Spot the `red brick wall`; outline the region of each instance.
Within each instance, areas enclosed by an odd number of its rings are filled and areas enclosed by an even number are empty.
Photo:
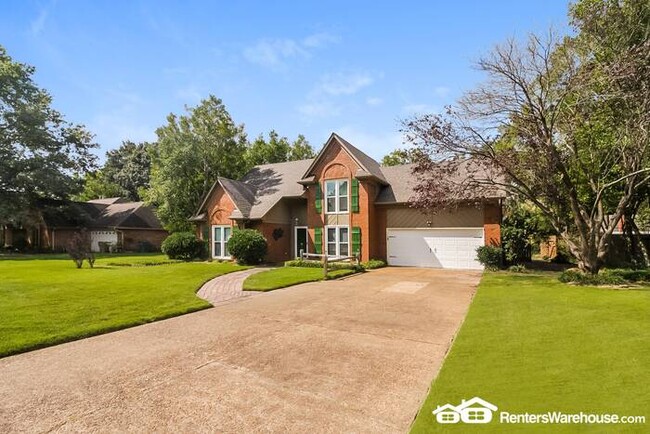
[[[486,245],[500,245],[501,241],[501,232],[500,227],[502,216],[501,205],[497,202],[489,202],[484,205],[483,209],[484,225],[484,237]]]
[[[292,259],[292,233],[293,227],[289,224],[266,223],[262,222],[251,225],[250,227],[261,232],[267,241],[268,247],[268,251],[265,260],[267,262],[283,262]],[[282,229],[282,236],[276,240],[273,236],[273,232],[278,229]]]
[[[375,258],[387,261],[387,241],[386,237],[387,221],[387,207],[381,206],[375,206],[375,216],[376,220],[375,229],[373,236],[375,237],[376,247]]]
[[[51,232],[51,239],[53,239],[52,251],[62,251],[66,250],[68,242],[74,235],[78,231],[75,229],[52,229]]]
[[[137,251],[141,248],[140,243],[148,241],[155,250],[159,251],[163,240],[168,236],[168,232],[164,230],[149,230],[127,229],[117,231],[122,233],[121,236],[123,250],[128,251]]]
[[[207,222],[196,224],[195,233],[198,238],[203,239],[204,228],[207,226],[207,233],[210,233],[207,240],[210,244],[211,242],[212,233],[211,228],[212,225],[226,225],[235,226],[234,222],[229,217],[236,208],[230,197],[225,192],[221,186],[217,186],[213,191],[206,204]]]
[[[310,184],[307,194],[308,201],[307,206],[307,222],[309,234],[309,251],[314,253],[314,227],[325,227],[325,187],[323,181],[330,179],[348,179],[351,186],[351,179],[360,167],[340,145],[333,143],[328,149],[311,173],[321,185],[323,192],[323,212],[319,215],[315,208],[315,186]],[[359,213],[352,213],[350,200],[350,227],[358,226],[361,230],[361,261],[380,256],[380,242],[376,239],[374,199],[377,193],[377,185],[370,181],[359,181]],[[323,231],[323,242],[325,242],[325,231]],[[352,247],[351,236],[350,231],[350,247]]]

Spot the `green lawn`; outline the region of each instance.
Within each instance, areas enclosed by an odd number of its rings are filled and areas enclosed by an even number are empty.
[[[618,290],[565,285],[557,281],[557,274],[534,274],[485,273],[467,317],[438,376],[413,426],[412,432],[474,432],[485,433],[522,432],[650,432],[650,293],[648,289]],[[646,425],[541,425],[503,424],[498,422],[500,411],[512,413],[559,411],[567,413],[616,413],[622,415],[645,415]],[[499,407],[490,425],[451,424],[439,425],[431,413],[433,409],[448,402],[454,405],[476,395]]]
[[[253,291],[268,291],[295,285],[297,284],[316,281],[323,280],[323,270],[320,268],[294,267],[282,267],[250,275],[244,282],[243,289]],[[346,269],[329,271],[328,278],[333,279],[353,274],[357,271]]]
[[[0,258],[0,357],[12,354],[174,316],[206,308],[211,305],[195,296],[196,290],[206,281],[216,276],[246,268],[227,263],[182,263],[166,264],[167,258],[161,254],[133,255],[100,255],[93,270],[86,265],[81,269],[76,269],[72,261],[61,255],[7,256]],[[146,263],[159,263],[154,266],[142,266]],[[111,265],[118,263],[122,266]]]

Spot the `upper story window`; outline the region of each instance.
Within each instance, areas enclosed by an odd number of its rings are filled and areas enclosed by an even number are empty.
[[[347,213],[349,209],[349,203],[348,180],[325,180],[326,204],[326,213],[330,214]]]

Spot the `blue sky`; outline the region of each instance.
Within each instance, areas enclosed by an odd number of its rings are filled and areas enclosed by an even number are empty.
[[[523,38],[529,31],[543,31],[550,26],[565,31],[567,2],[559,0],[535,1],[455,1],[391,2],[331,1],[323,2],[225,1],[46,1],[2,0],[0,7],[0,42],[14,59],[37,67],[35,80],[54,96],[54,105],[69,121],[86,124],[102,147],[99,153],[118,146],[122,140],[155,140],[155,129],[164,124],[168,113],[182,113],[185,105],[194,105],[211,93],[221,98],[237,123],[244,123],[250,138],[273,129],[291,138],[303,133],[317,150],[334,130],[376,159],[402,144],[398,121],[415,113],[437,111],[453,101],[481,78],[471,63],[499,42],[509,37]]]

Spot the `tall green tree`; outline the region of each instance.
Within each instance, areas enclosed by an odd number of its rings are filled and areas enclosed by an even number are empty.
[[[38,201],[42,199],[66,199],[81,189],[80,180],[84,173],[94,168],[96,158],[91,151],[97,146],[93,141],[93,136],[81,125],[67,122],[61,113],[51,108],[52,98],[47,91],[37,86],[33,81],[34,67],[14,61],[7,53],[4,47],[0,46],[0,224],[23,222],[33,215]]]
[[[289,161],[294,161],[314,158],[316,154],[313,148],[306,139],[304,135],[299,134],[296,140],[292,143],[289,156]]]
[[[151,157],[155,144],[145,142],[137,143],[126,140],[118,149],[107,151],[107,158],[103,169],[109,182],[119,186],[122,190],[122,195],[132,200],[137,201],[141,199],[140,192],[144,189],[149,189],[151,165]]]
[[[89,172],[83,177],[83,190],[79,193],[73,196],[73,199],[79,201],[87,201],[95,199],[117,197],[123,196],[124,191],[120,186],[110,181],[109,180],[103,168],[95,171]]]
[[[524,45],[511,40],[498,46],[477,64],[488,80],[464,95],[457,105],[444,114],[420,116],[404,123],[408,138],[427,155],[419,161],[416,170],[420,177],[413,206],[430,209],[455,203],[461,200],[477,200],[499,187],[534,204],[564,240],[578,260],[579,267],[590,273],[597,273],[609,251],[613,234],[626,210],[650,180],[650,42],[647,37],[649,3],[634,1],[582,0],[575,8],[582,15],[574,17],[575,36],[559,38],[552,34],[547,39],[532,34]],[[454,159],[453,164],[437,164],[440,159]]]
[[[246,155],[247,162],[250,167],[262,164],[268,164],[305,159],[312,158],[315,156],[314,150],[303,135],[299,135],[297,139],[292,143],[284,136],[280,136],[275,130],[271,130],[268,134],[268,140],[261,134],[251,143]]]
[[[383,157],[381,163],[384,166],[393,166],[409,164],[417,162],[420,155],[420,152],[418,148],[413,148],[409,149],[397,149],[391,152]]]
[[[157,206],[159,217],[167,229],[173,231],[188,230],[190,225],[187,219],[194,213],[201,199],[208,191],[219,176],[236,179],[245,173],[247,166],[245,158],[247,143],[244,125],[236,125],[221,100],[211,94],[207,99],[203,100],[195,107],[186,107],[187,114],[178,116],[171,113],[167,119],[167,124],[157,129],[158,143],[153,153],[150,186],[145,197],[148,202]]]
[[[100,170],[87,174],[84,179],[84,190],[76,198],[84,201],[93,199],[120,196],[135,201],[140,201],[142,192],[149,188],[151,165],[151,157],[155,144],[145,142],[137,143],[127,140],[117,149],[111,150],[106,153],[106,161]]]

